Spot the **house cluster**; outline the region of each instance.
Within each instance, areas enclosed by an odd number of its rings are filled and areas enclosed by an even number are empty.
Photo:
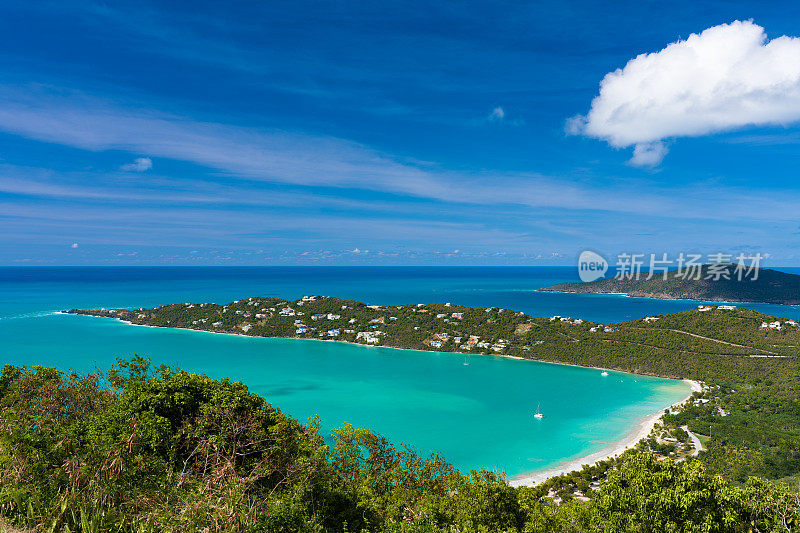
[[[593,327],[588,331],[593,332],[600,332],[600,331],[608,333],[615,332],[619,330],[610,326],[598,325]]]
[[[458,326],[459,322],[450,319],[455,319],[459,320],[463,319],[464,312],[455,312],[450,314],[446,313],[437,313],[435,316],[436,319],[442,319],[446,323]],[[420,309],[414,311],[422,313],[429,311],[426,309]],[[396,318],[389,317],[394,320],[396,320]]]
[[[650,316],[648,316],[643,319],[643,320],[648,323],[656,321],[660,319],[660,317]]]
[[[434,335],[434,339],[428,342],[430,346],[436,348],[441,348],[445,342],[446,342],[450,339],[450,335],[446,333],[439,333]]]
[[[762,322],[760,328],[765,329],[782,330],[784,325],[789,326],[793,326],[795,327],[799,324],[793,320],[788,320],[783,324],[779,321],[774,321],[769,323],[767,322]]]
[[[315,321],[323,319],[332,320],[337,320],[341,318],[341,315],[337,314],[327,313],[328,314],[324,313],[320,314],[316,314],[310,316],[311,319]]]
[[[302,335],[311,331],[315,331],[318,329],[314,327],[309,327],[300,320],[294,320],[295,332],[296,335]],[[340,329],[329,329],[327,330],[318,332],[317,337],[327,337],[334,338],[340,335]],[[328,315],[312,315],[312,319],[316,320],[313,316],[320,316],[324,318]],[[346,333],[354,333],[354,330],[345,330]]]
[[[562,322],[566,322],[570,323],[574,325],[578,325],[583,324],[584,321],[581,319],[574,319],[570,317],[564,317],[556,315],[557,316],[554,316],[550,317],[550,321],[553,322],[557,321]]]
[[[356,333],[356,340],[359,341],[360,340],[368,344],[379,344],[381,335],[382,336],[386,334],[381,331],[361,331]]]
[[[479,336],[472,335],[461,345],[462,337],[453,337],[454,344],[459,345],[459,350],[472,350],[476,348],[478,349],[491,350],[499,353],[505,351],[508,347],[509,341],[503,339],[499,339],[495,342],[485,341],[480,340]],[[448,336],[445,334],[438,334],[439,339]],[[430,346],[441,347],[441,343],[439,346],[434,346],[433,341]]]
[[[499,340],[490,346],[491,350],[492,350],[499,353],[505,351],[508,346],[508,341],[504,339],[499,339]]]
[[[477,344],[478,343],[480,338],[477,336],[471,335],[466,341],[466,342],[459,347],[460,349],[465,350],[470,350],[474,348]]]
[[[712,306],[708,306],[701,304],[697,306],[697,310],[701,312],[711,311],[716,307]],[[719,305],[715,309],[722,310],[735,310],[737,306],[729,305]]]
[[[432,347],[437,348],[441,348],[447,341],[451,339],[450,334],[446,333],[438,333],[427,343]],[[455,345],[461,344],[463,337],[459,336],[453,336],[452,340]],[[470,338],[475,340],[470,344],[468,340],[469,348],[465,348],[466,345],[460,348],[471,349],[478,341],[478,337],[474,336]]]

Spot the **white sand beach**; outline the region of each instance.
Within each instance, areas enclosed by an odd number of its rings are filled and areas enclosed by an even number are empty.
[[[703,391],[702,385],[698,382],[686,379],[682,380],[691,386],[691,392],[683,399],[669,407],[639,422],[627,437],[600,451],[539,472],[517,477],[508,482],[513,486],[532,486],[542,482],[551,477],[581,469],[583,465],[592,465],[596,463],[619,455],[625,451],[632,448],[641,440],[649,435],[658,421],[665,412],[686,402],[694,392]]]

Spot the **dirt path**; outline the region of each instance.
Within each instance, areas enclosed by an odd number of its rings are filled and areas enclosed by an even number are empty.
[[[684,425],[685,426],[681,426],[683,430],[687,432],[692,441],[694,448],[694,450],[691,456],[697,456],[703,449],[702,443],[699,439],[694,433],[689,430],[688,426]]]
[[[686,335],[730,346],[763,352],[772,355],[777,355],[779,354],[762,349],[744,345],[728,342],[680,330],[665,328],[628,328],[631,329],[644,330],[648,329],[665,331],[669,331]]]

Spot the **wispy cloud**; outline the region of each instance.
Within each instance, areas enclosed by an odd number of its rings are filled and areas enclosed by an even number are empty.
[[[492,122],[497,122],[502,121],[505,117],[505,112],[503,108],[499,106],[495,107],[489,114],[487,119]]]
[[[131,163],[125,164],[120,167],[120,170],[124,171],[133,172],[143,172],[152,169],[152,161],[150,158],[140,157],[142,158],[137,158]]]
[[[525,120],[520,117],[509,116],[505,108],[501,106],[494,106],[486,117],[481,120],[476,122],[482,123],[501,124],[511,126],[521,126],[525,124]]]
[[[387,156],[362,145],[342,139],[274,130],[240,127],[217,123],[200,121],[147,109],[120,108],[109,102],[80,93],[61,91],[40,86],[23,88],[0,86],[0,95],[6,102],[0,109],[0,130],[30,138],[95,151],[115,149],[196,163],[236,177],[296,184],[390,190],[412,194],[431,187],[431,177],[422,169],[399,163]]]
[[[533,173],[452,171],[433,164],[408,162],[344,139],[199,121],[150,109],[124,108],[84,94],[45,87],[0,87],[0,95],[7,103],[0,107],[0,130],[40,141],[56,143],[92,151],[121,150],[187,162],[209,168],[214,185],[205,184],[206,195],[189,183],[175,195],[158,185],[149,194],[146,182],[136,183],[134,188],[86,188],[47,178],[45,170],[20,177],[19,169],[0,178],[0,189],[18,193],[59,195],[140,198],[147,194],[172,196],[175,201],[223,201],[249,203],[266,194],[244,184],[250,182],[288,185],[315,189],[361,190],[461,204],[553,208],[639,214],[659,213],[663,217],[685,218],[689,201],[705,218],[728,218],[731,212],[757,219],[773,217],[783,209],[767,191],[756,193],[696,184],[680,189],[638,185],[606,178],[597,182]],[[637,156],[643,161],[659,159],[660,151],[655,148],[641,150]],[[758,204],[772,206],[767,210],[745,208]],[[240,179],[236,187],[229,187],[232,178]]]

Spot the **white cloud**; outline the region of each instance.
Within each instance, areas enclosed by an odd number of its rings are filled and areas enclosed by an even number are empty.
[[[520,117],[510,117],[505,109],[501,106],[496,106],[491,111],[480,123],[491,123],[502,124],[512,126],[522,126],[525,124],[525,120]]]
[[[568,119],[566,126],[567,133],[579,133],[604,140],[615,147],[636,146],[630,164],[652,166],[660,162],[668,149],[659,141],[675,137],[698,136],[749,126],[786,124],[800,120],[800,38],[783,36],[769,41],[763,28],[750,21],[736,21],[730,24],[718,25],[669,45],[659,52],[640,55],[628,62],[624,68],[608,73],[601,82],[599,95],[593,100],[589,113],[584,117]]]
[[[124,171],[143,172],[152,169],[152,160],[149,158],[142,157],[140,158],[136,158],[133,163],[126,164],[121,166],[120,169]]]
[[[634,146],[633,154],[628,163],[634,166],[643,166],[652,167],[658,165],[663,159],[667,153],[668,149],[663,142],[654,142],[652,143],[639,143]]]
[[[497,122],[502,121],[505,117],[505,111],[502,107],[498,106],[491,111],[488,117],[487,117],[489,121]]]
[[[586,118],[582,115],[578,115],[571,117],[566,120],[564,130],[567,135],[578,135],[582,133],[586,123]]]

